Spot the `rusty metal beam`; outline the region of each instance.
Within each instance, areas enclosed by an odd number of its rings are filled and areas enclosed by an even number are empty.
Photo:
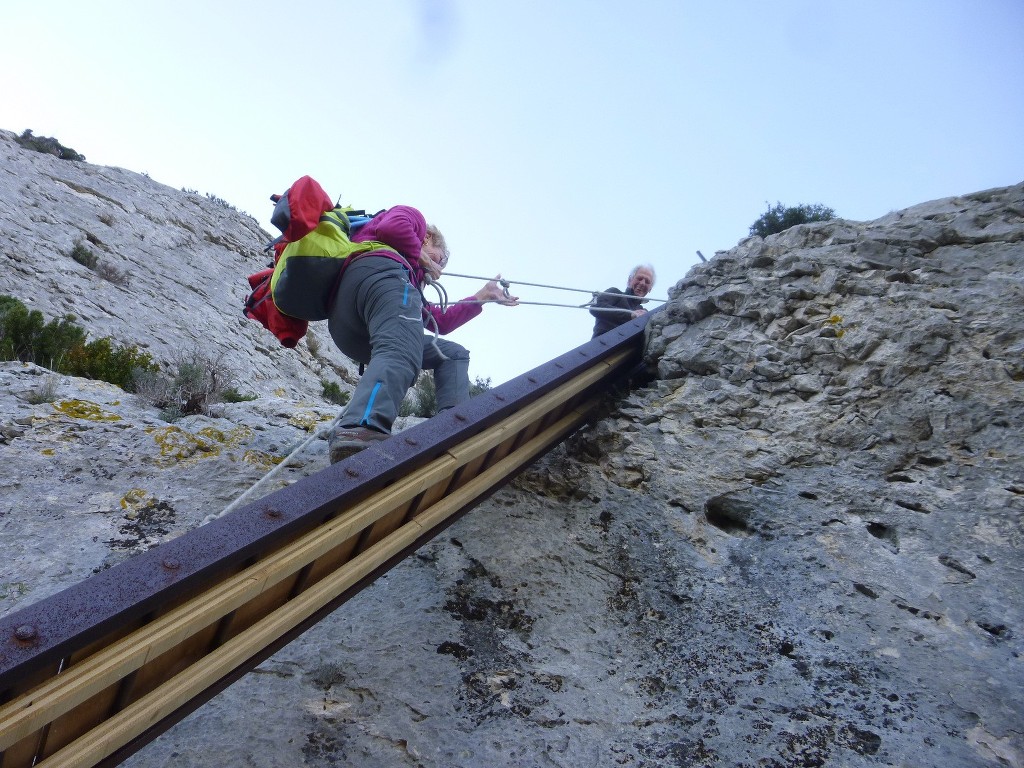
[[[82,757],[82,765],[116,764],[320,620],[496,490],[583,422],[602,391],[634,370],[641,357],[646,318],[640,318],[331,467],[0,620],[0,750],[0,768],[44,763],[71,738],[79,751],[88,740],[89,728],[118,728],[116,717],[126,721],[146,701],[142,678],[163,674],[152,659],[129,661],[127,649],[118,658],[129,672],[117,685],[97,682],[72,694],[63,692],[61,679],[79,679],[129,632],[137,632],[120,644],[129,649],[136,637],[151,634],[188,600],[201,600],[239,579],[238,591],[247,588],[246,573],[264,573],[267,564],[320,538],[323,530],[344,528],[332,550],[313,555],[303,574],[279,576],[291,593],[277,597],[272,589],[239,603],[239,610],[255,612],[246,633],[291,610],[297,618],[255,641],[232,633],[233,612],[211,625],[187,630],[209,645],[209,654],[187,668],[194,678],[208,668],[205,688],[165,699],[147,727],[124,726],[113,749],[95,747],[96,759]],[[66,722],[89,695],[109,703],[110,721],[88,726]],[[357,538],[345,539],[359,510],[379,509]],[[55,703],[53,721],[70,734],[51,733],[39,692],[44,690]],[[220,667],[213,662],[244,641],[253,646]],[[177,682],[159,681],[166,689],[188,683],[187,675],[178,675]],[[409,495],[394,499],[396,487]]]

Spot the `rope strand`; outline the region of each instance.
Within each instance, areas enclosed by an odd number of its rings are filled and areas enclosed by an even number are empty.
[[[590,294],[594,298],[607,295],[619,296],[623,294],[612,291],[596,291],[562,286],[510,280],[506,278],[501,278],[501,283],[543,288]],[[495,279],[485,277],[447,272],[443,274],[448,277],[471,279],[489,282]],[[667,302],[667,299],[657,299],[644,296],[641,301]],[[571,306],[576,307],[585,305],[545,304],[551,306]],[[538,302],[520,302],[520,304],[537,304]]]

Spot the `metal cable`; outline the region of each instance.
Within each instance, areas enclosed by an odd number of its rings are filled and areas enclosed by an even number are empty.
[[[588,294],[595,298],[602,295],[620,296],[624,294],[612,291],[596,291],[562,286],[510,280],[506,278],[500,278],[498,282],[509,285],[514,284],[518,285],[576,292]],[[446,272],[445,276],[450,277],[480,280],[487,282],[492,282],[496,279],[478,276]],[[644,296],[640,301],[651,301],[663,303],[668,299],[656,299]],[[550,306],[587,306],[585,305],[544,304]],[[543,304],[539,302],[518,302],[522,304]]]

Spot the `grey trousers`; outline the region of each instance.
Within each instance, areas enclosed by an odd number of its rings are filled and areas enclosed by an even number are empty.
[[[420,296],[403,266],[385,257],[367,256],[355,260],[346,267],[327,323],[333,341],[345,355],[358,362],[366,364],[366,368],[339,422],[340,427],[366,426],[385,433],[390,432],[403,398],[419,372],[423,354],[423,331]]]
[[[328,329],[336,345],[348,357],[367,366],[339,422],[341,428],[363,426],[389,433],[405,394],[413,384],[421,366],[434,372],[438,409],[450,408],[469,397],[469,353],[461,345],[423,333],[421,296],[410,281],[406,269],[393,260],[384,257],[366,256],[353,261],[345,270],[328,322]]]
[[[450,408],[469,398],[469,352],[462,346],[453,342],[435,337],[430,334],[423,337],[423,348],[422,367],[433,371],[438,411]]]

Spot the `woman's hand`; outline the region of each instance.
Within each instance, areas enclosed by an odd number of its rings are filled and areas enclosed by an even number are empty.
[[[518,306],[519,297],[515,296],[510,296],[505,288],[499,285],[502,276],[498,274],[495,279],[488,282],[475,294],[475,298],[481,302],[495,302],[507,306]]]

